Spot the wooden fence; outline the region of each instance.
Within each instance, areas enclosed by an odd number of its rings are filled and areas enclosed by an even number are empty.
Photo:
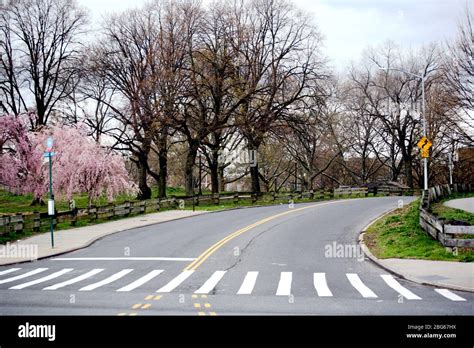
[[[462,238],[463,237],[474,235],[474,226],[465,226],[445,224],[445,220],[432,214],[429,210],[430,204],[438,201],[454,192],[472,192],[472,185],[458,185],[456,184],[452,186],[446,185],[432,187],[428,190],[428,194],[424,193],[420,207],[420,226],[431,236],[439,241],[445,247],[452,251],[456,248],[460,247],[465,248],[474,248],[474,239]]]
[[[259,195],[249,192],[234,193],[230,192],[190,197],[178,197],[166,199],[154,199],[143,201],[132,201],[117,205],[113,204],[102,206],[92,206],[91,208],[72,211],[57,212],[53,219],[53,224],[68,224],[75,227],[79,221],[86,221],[109,220],[118,217],[123,217],[171,209],[186,209],[193,205],[198,206],[202,204],[231,204],[238,205],[242,200],[254,204],[258,202],[273,202],[282,201],[289,202],[302,199],[313,201],[335,198],[366,196],[370,193],[368,189],[355,187],[331,190],[324,190],[295,193],[263,193]],[[14,232],[31,231],[36,232],[47,230],[50,225],[51,217],[46,213],[36,213],[18,214],[0,216],[0,235]],[[382,189],[381,194],[402,194],[402,192],[385,192]]]

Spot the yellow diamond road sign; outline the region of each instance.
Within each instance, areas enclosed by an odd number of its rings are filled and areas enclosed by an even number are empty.
[[[429,158],[429,149],[423,149],[422,148],[421,153],[422,158]]]
[[[424,137],[418,142],[417,146],[422,150],[428,151],[432,146],[432,143],[428,138]]]

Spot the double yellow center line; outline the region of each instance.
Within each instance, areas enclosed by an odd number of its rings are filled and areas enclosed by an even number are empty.
[[[235,232],[229,235],[216,243],[209,248],[184,269],[184,271],[196,270],[200,265],[214,253],[223,246],[231,240],[256,227],[273,220],[283,216],[302,211],[308,209],[324,205],[330,204],[335,202],[327,202],[329,203],[317,204],[313,205],[296,209],[292,209],[288,211],[274,215],[258,221]]]

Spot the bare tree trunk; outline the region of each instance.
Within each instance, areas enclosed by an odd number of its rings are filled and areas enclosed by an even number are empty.
[[[142,200],[150,199],[151,197],[151,190],[148,185],[147,182],[147,160],[144,155],[140,155],[139,161],[137,162],[138,172],[138,177],[139,189],[140,191],[137,197],[137,199]]]
[[[226,185],[224,174],[224,166],[219,166],[218,170],[219,178],[219,192],[223,192],[226,191],[225,185]]]
[[[251,176],[252,192],[258,194],[262,193],[261,192],[259,177],[259,168],[257,163],[255,166],[251,166],[250,171]]]
[[[211,154],[210,159],[208,162],[210,172],[211,180],[211,189],[213,194],[215,193],[219,193],[219,170],[218,155],[218,151],[213,149]]]
[[[165,149],[160,151],[159,156],[159,168],[158,189],[158,198],[166,198],[166,194],[167,180],[168,172],[167,165],[168,161],[167,150]]]
[[[186,158],[185,169],[185,185],[186,195],[190,196],[193,195],[194,181],[193,171],[198,150],[198,142],[194,140],[189,142],[189,146]]]
[[[410,158],[404,158],[404,166],[407,184],[408,187],[412,188],[414,187],[413,172],[412,163],[412,159]]]

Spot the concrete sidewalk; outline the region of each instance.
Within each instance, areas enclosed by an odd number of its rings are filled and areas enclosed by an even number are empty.
[[[460,199],[450,200],[444,203],[444,205],[449,207],[466,211],[474,214],[474,197],[470,198],[466,198]]]
[[[380,261],[385,267],[390,269],[394,272],[401,275],[406,279],[419,283],[458,290],[469,291],[474,292],[474,263],[453,262],[443,261],[420,260],[408,259],[385,259]]]
[[[379,259],[373,255],[363,241],[363,232],[359,237],[359,242],[365,254],[374,262],[389,272],[407,280],[422,284],[455,290],[474,292],[474,263],[453,262],[445,261],[420,260],[416,259]]]
[[[173,210],[163,212],[148,214],[90,226],[54,232],[55,248],[51,249],[51,238],[50,233],[39,234],[29,238],[4,246],[4,252],[0,254],[0,265],[7,265],[23,262],[34,261],[30,258],[7,257],[13,253],[12,251],[37,249],[38,252],[37,259],[40,259],[57,255],[80,249],[87,247],[99,239],[108,235],[131,229],[199,215],[207,213],[206,211],[198,211],[194,212],[185,210]]]

